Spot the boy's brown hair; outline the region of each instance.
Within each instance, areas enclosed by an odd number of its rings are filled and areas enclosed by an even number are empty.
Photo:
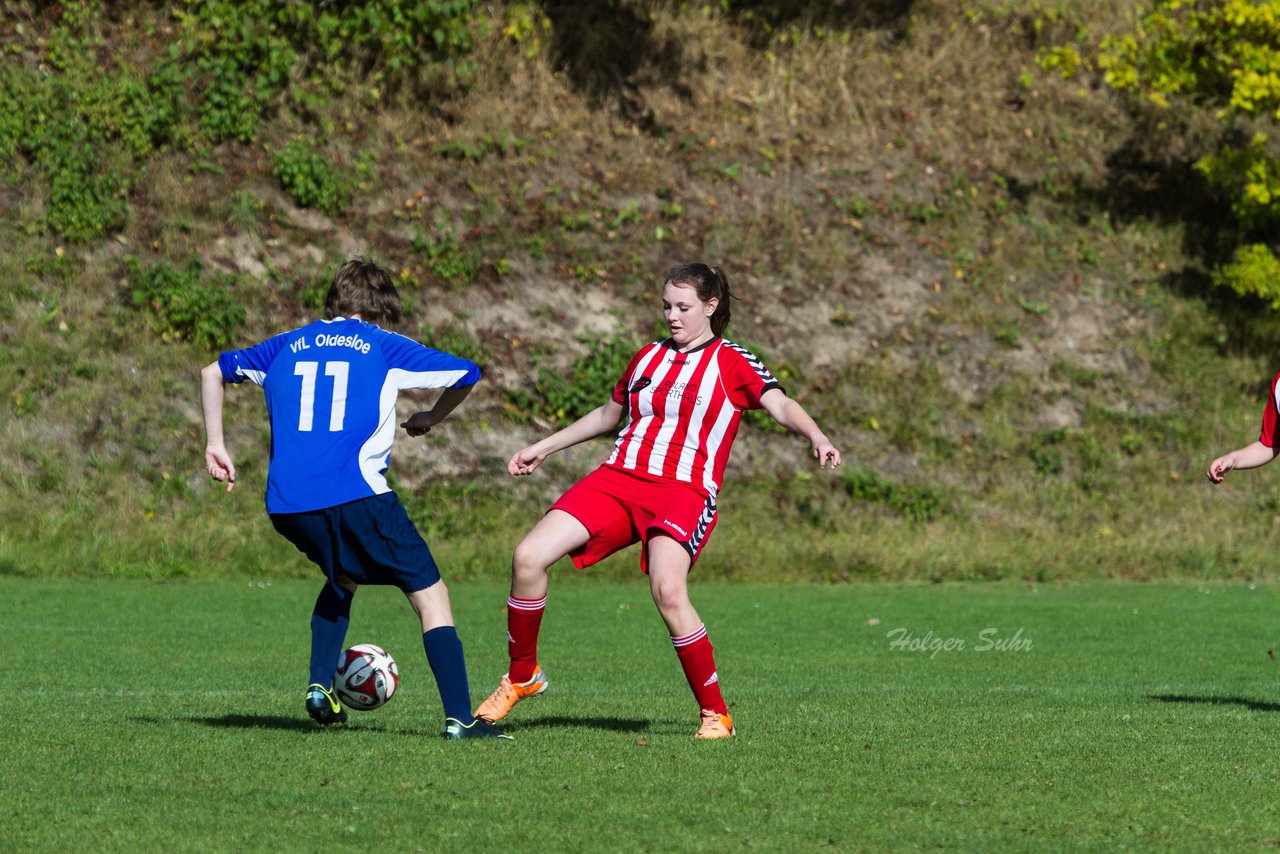
[[[362,256],[345,263],[337,270],[325,300],[324,311],[325,319],[358,315],[367,322],[378,324],[393,324],[399,322],[401,315],[401,299],[387,271]]]

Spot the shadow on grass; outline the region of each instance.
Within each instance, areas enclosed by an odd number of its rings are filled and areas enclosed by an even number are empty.
[[[272,715],[228,714],[220,716],[201,716],[184,719],[192,723],[215,728],[250,729],[267,729],[308,732],[356,733],[373,731],[418,737],[425,735],[439,735],[415,730],[387,728],[377,724],[371,725],[357,723],[320,728],[307,718]],[[533,730],[541,728],[560,728],[565,727],[603,730],[625,733],[638,733],[650,730],[654,722],[647,720],[595,717],[553,716],[512,723],[512,730]],[[129,718],[133,722],[172,724],[178,719],[140,716]]]
[[[361,734],[376,733],[417,738],[441,736],[443,730],[399,727],[389,727],[380,722],[352,716],[348,723],[322,727],[304,717],[289,717],[272,715],[229,714],[216,717],[199,717],[187,718],[190,722],[210,727],[244,729],[267,729],[311,733],[342,733]],[[153,721],[160,720],[138,718],[134,720]]]
[[[650,729],[652,722],[648,720],[594,717],[553,716],[518,722],[513,728],[532,730],[543,727],[564,727],[598,729],[626,733],[639,733]]]
[[[186,719],[191,722],[211,727],[251,729],[255,728],[300,731],[317,731],[321,730],[311,720],[301,717],[289,717],[274,715],[258,715],[241,713],[218,716],[199,716]],[[342,728],[333,728],[337,731]]]
[[[1280,704],[1255,700],[1243,697],[1227,696],[1204,696],[1169,694],[1159,694],[1157,695],[1149,695],[1149,699],[1161,702],[1176,703],[1222,705],[1238,705],[1255,711],[1280,712]]]

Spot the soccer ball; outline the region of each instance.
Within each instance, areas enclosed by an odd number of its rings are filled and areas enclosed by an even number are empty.
[[[371,644],[358,644],[342,652],[334,679],[334,690],[344,706],[359,711],[376,709],[386,703],[395,693],[399,684],[398,668],[393,658],[381,647]]]

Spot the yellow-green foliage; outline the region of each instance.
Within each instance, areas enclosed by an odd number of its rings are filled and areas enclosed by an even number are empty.
[[[1249,244],[1237,250],[1234,260],[1215,271],[1213,275],[1215,283],[1232,288],[1239,294],[1257,296],[1268,301],[1274,309],[1280,309],[1280,261],[1269,247],[1262,244]]]
[[[1074,79],[1079,73],[1084,63],[1081,53],[1072,45],[1058,45],[1050,48],[1042,53],[1038,58],[1038,62],[1043,71],[1059,74],[1063,79]]]
[[[1250,224],[1274,219],[1280,204],[1280,162],[1269,150],[1270,137],[1263,133],[1255,133],[1248,145],[1243,147],[1225,146],[1201,158],[1195,165],[1213,184],[1226,188],[1231,192],[1233,209],[1243,222]]]
[[[1280,217],[1280,160],[1273,152],[1280,109],[1280,2],[1243,0],[1191,3],[1181,0],[1157,0],[1129,34],[1104,38],[1097,62],[1107,84],[1118,90],[1136,92],[1159,107],[1169,107],[1175,99],[1185,99],[1212,108],[1218,120],[1227,128],[1250,128],[1250,142],[1242,147],[1228,142],[1202,158],[1195,166],[1209,181],[1227,192],[1236,213],[1245,225],[1264,225]]]

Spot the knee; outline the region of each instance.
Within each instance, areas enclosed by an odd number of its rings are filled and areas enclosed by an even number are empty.
[[[660,612],[667,613],[678,611],[688,603],[687,592],[683,585],[675,584],[660,584],[653,585],[652,592],[655,603]]]
[[[449,594],[443,578],[429,587],[408,594],[408,598],[415,611],[420,615],[428,613],[441,607],[449,607]]]
[[[441,625],[452,625],[451,605],[447,588],[441,579],[430,587],[407,595],[414,611],[419,618],[424,632]]]
[[[513,555],[512,566],[513,576],[524,579],[535,579],[546,574],[549,564],[542,550],[526,539],[517,546]]]

